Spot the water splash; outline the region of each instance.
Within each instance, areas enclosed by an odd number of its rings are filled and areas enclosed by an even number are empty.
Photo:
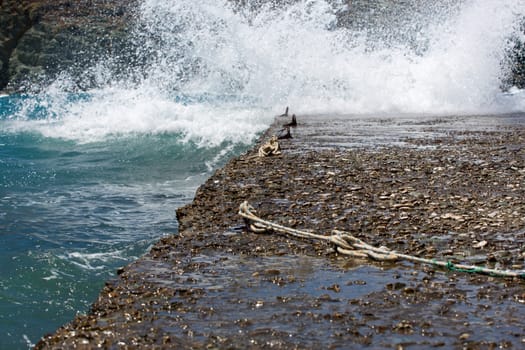
[[[45,136],[89,142],[122,135],[175,133],[203,147],[217,146],[224,142],[249,144],[272,120],[273,116],[289,104],[297,113],[315,113],[368,114],[372,113],[479,114],[512,112],[525,109],[525,98],[520,90],[513,89],[505,95],[501,90],[502,81],[508,73],[506,54],[512,37],[519,38],[519,25],[525,15],[525,4],[522,0],[488,1],[461,0],[403,2],[404,8],[387,1],[358,2],[308,0],[273,2],[245,6],[221,0],[143,0],[130,48],[135,48],[133,64],[126,68],[125,78],[112,76],[112,59],[97,63],[90,71],[91,79],[99,85],[87,93],[90,98],[71,100],[67,92],[72,90],[72,79],[65,76],[48,87],[44,97],[28,109],[43,107],[48,115],[36,121],[18,117],[11,126],[16,129],[35,129]]]
[[[522,108],[524,102],[502,97],[500,86],[505,73],[505,55],[510,36],[517,32],[519,21],[525,13],[525,4],[520,1],[508,1],[503,4],[498,1],[447,1],[439,5],[428,1],[415,7],[422,11],[411,19],[390,17],[387,11],[378,15],[377,28],[341,27],[339,13],[346,10],[347,16],[370,16],[371,8],[349,8],[344,3],[306,0],[283,6],[262,5],[255,11],[234,8],[221,1],[167,1],[148,0],[143,3],[143,19],[159,37],[158,42],[169,45],[156,47],[157,52],[162,52],[157,71],[151,71],[147,81],[160,81],[167,71],[181,71],[184,78],[168,84],[192,93],[221,91],[257,99],[261,105],[270,108],[289,104],[306,112],[358,113],[397,112],[449,114],[504,112]],[[379,0],[374,10],[383,9]]]

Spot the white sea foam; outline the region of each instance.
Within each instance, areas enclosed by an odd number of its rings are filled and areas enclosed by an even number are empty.
[[[66,261],[83,269],[90,270],[103,270],[107,268],[106,263],[113,262],[117,260],[128,261],[131,257],[125,257],[123,251],[116,250],[116,251],[103,252],[99,253],[71,252],[58,256],[62,259]]]
[[[30,349],[31,349],[35,347],[37,345],[33,343],[26,334],[23,334],[23,338],[29,350]]]
[[[60,275],[60,272],[55,269],[52,269],[48,272],[50,272],[50,275],[48,276],[42,277],[42,279],[48,281],[58,279]]]
[[[148,94],[143,91],[119,89],[103,89],[93,94],[89,100],[83,101],[45,103],[55,117],[37,120],[24,119],[11,122],[11,127],[20,130],[37,130],[47,137],[61,138],[83,142],[96,142],[110,137],[134,134],[154,134],[171,133],[180,134],[183,141],[191,140],[202,146],[216,146],[224,141],[249,143],[269,122],[257,121],[260,110],[225,104],[212,105],[195,103],[191,104],[176,102],[155,93]]]
[[[223,141],[248,143],[271,122],[273,116],[289,104],[296,113],[317,113],[368,114],[372,113],[479,114],[512,112],[525,110],[525,100],[522,93],[501,93],[501,82],[506,73],[506,52],[511,38],[523,40],[518,31],[519,23],[525,14],[525,1],[507,0],[424,2],[424,10],[411,20],[383,25],[376,28],[342,28],[337,25],[337,11],[349,10],[340,1],[302,0],[290,5],[264,6],[255,10],[234,8],[226,0],[143,0],[135,39],[141,48],[141,55],[147,63],[139,83],[112,82],[90,92],[90,100],[67,101],[68,79],[64,77],[48,88],[44,106],[52,115],[39,121],[15,120],[11,127],[35,129],[48,137],[61,137],[87,143],[115,135],[173,133],[182,135],[182,140],[192,140],[203,146],[217,146]],[[106,65],[100,63],[94,70],[102,77],[107,77]],[[404,34],[411,39],[400,39]],[[140,75],[130,71],[132,77]]]

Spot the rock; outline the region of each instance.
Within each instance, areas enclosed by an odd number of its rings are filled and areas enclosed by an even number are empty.
[[[485,240],[481,240],[483,241],[478,242],[474,244],[473,243],[473,248],[480,249],[486,246],[489,243]]]
[[[0,90],[7,85],[9,78],[8,70],[9,68],[9,60],[20,39],[36,20],[35,12],[31,10],[27,3],[20,3],[19,1],[11,0],[9,1],[4,1],[0,3],[0,22],[2,25],[0,28]]]
[[[524,42],[518,38],[513,38],[514,44],[509,50],[510,61],[512,62],[510,68],[509,77],[505,83],[509,86],[515,86],[519,88],[525,88],[525,42]],[[522,25],[522,31],[525,36],[525,18]]]
[[[0,6],[0,23],[9,23],[0,29],[0,90],[5,89],[17,91],[30,89],[33,83],[45,80],[51,81],[59,74],[65,71],[71,71],[78,79],[79,88],[86,88],[90,79],[82,79],[82,73],[98,58],[121,51],[127,46],[127,36],[132,17],[135,0],[118,1],[114,0],[50,1],[32,1],[28,0],[18,1],[3,1]]]

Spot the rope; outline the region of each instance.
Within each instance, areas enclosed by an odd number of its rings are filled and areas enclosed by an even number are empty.
[[[246,201],[239,206],[239,215],[245,219],[250,230],[257,233],[262,233],[270,230],[299,238],[327,241],[335,245],[338,253],[358,258],[370,258],[379,261],[392,261],[403,260],[440,267],[456,272],[473,273],[484,274],[497,277],[516,277],[525,279],[525,270],[503,270],[487,268],[471,265],[455,264],[450,261],[442,261],[434,259],[427,259],[400,253],[390,250],[385,247],[374,247],[344,231],[337,230],[333,230],[331,235],[321,235],[307,231],[299,230],[291,228],[269,221],[262,219],[255,215],[255,209]]]
[[[280,146],[278,142],[277,136],[273,135],[270,140],[259,148],[258,153],[259,157],[265,157],[273,155],[277,155],[281,154]]]

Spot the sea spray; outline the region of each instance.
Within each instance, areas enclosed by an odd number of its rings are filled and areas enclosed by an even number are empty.
[[[438,3],[431,1],[413,1],[410,9],[418,11],[416,16],[405,12],[400,19],[398,13],[387,8],[386,2],[374,2],[370,5],[351,5],[338,1],[301,1],[275,6],[272,2],[249,8],[237,7],[225,1],[143,1],[142,19],[145,35],[139,36],[156,57],[156,67],[148,73],[147,83],[163,89],[174,89],[190,94],[224,93],[249,99],[251,105],[274,109],[289,104],[304,112],[353,113],[431,113],[442,114],[506,112],[521,109],[523,101],[501,98],[501,86],[508,69],[505,56],[510,37],[517,32],[525,11],[522,1],[447,1]],[[375,13],[377,27],[365,27],[355,24],[359,19]]]
[[[48,137],[59,137],[80,142],[94,142],[114,137],[137,134],[180,134],[185,142],[191,141],[203,147],[215,147],[223,142],[249,144],[287,104],[300,113],[369,114],[378,113],[473,114],[503,113],[523,110],[525,106],[523,93],[508,87],[514,94],[503,94],[502,87],[510,69],[507,55],[512,41],[524,39],[518,30],[525,14],[525,4],[520,0],[494,1],[409,1],[398,4],[382,1],[369,2],[317,1],[309,0],[261,3],[242,6],[235,2],[207,0],[197,2],[188,0],[145,0],[141,3],[130,45],[130,66],[119,69],[121,74],[113,76],[115,62],[121,64],[122,60],[106,59],[95,64],[89,73],[95,87],[82,93],[89,98],[71,98],[71,91],[76,91],[75,78],[65,74],[43,90],[40,97],[26,102],[12,126],[15,130],[34,130]]]

